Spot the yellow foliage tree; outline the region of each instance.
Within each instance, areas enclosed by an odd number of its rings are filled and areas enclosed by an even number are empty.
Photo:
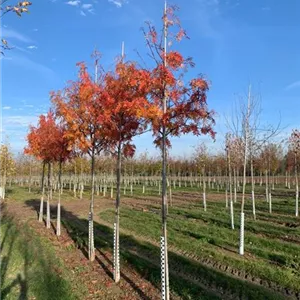
[[[0,196],[4,198],[4,193],[7,180],[7,178],[15,174],[15,161],[14,161],[12,153],[9,150],[9,146],[4,144],[0,146],[0,162],[1,182],[1,187],[3,192],[2,196],[1,194]]]

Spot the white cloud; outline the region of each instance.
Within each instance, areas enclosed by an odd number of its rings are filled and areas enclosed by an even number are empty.
[[[19,66],[17,67],[23,67],[23,68],[32,70],[38,72],[42,75],[49,78],[55,78],[56,75],[54,71],[48,67],[42,64],[36,62],[24,56],[19,55],[15,55],[15,52],[13,56],[13,59],[7,63],[12,64]]]
[[[27,43],[31,43],[33,41],[30,38],[25,35],[18,32],[14,30],[10,29],[3,28],[2,31],[2,37],[6,39],[13,39],[17,40],[21,42]]]
[[[30,116],[22,115],[24,116],[18,115],[14,115],[16,116],[3,116],[3,124],[5,124],[5,126],[3,127],[13,127],[16,129],[15,127],[27,127],[32,124],[36,124],[37,122],[38,117],[36,116]],[[3,128],[7,130],[8,128]]]
[[[9,106],[5,106],[4,105],[3,110],[8,110],[12,108]]]
[[[109,2],[114,4],[116,7],[120,8],[124,5],[122,4],[125,4],[129,2],[126,0],[108,0]]]
[[[80,15],[82,16],[86,16],[86,12],[88,12],[92,14],[94,14],[94,11],[93,4],[89,3],[86,3],[81,5]],[[76,7],[80,7],[81,1],[79,0],[72,0],[64,3],[66,3],[66,4]]]
[[[11,142],[11,144],[13,151],[17,152],[18,151],[23,151],[23,149],[26,144],[25,138],[27,135],[29,127],[29,125],[36,125],[38,121],[38,116],[27,115],[23,115],[17,114],[19,115],[10,115],[12,116],[3,115],[3,125],[2,132],[6,134]]]
[[[34,28],[33,31],[37,32],[39,30],[36,28]]]
[[[87,3],[85,4],[84,4],[81,6],[82,10],[80,11],[80,15],[85,16],[86,16],[86,12],[88,12],[92,14],[96,13],[95,12],[93,6],[93,4]]]
[[[83,4],[82,7],[83,9],[88,10],[92,8],[94,6],[91,4]]]
[[[33,45],[31,45],[26,48],[30,49],[37,49],[37,46]]]
[[[69,1],[65,3],[72,6],[79,6],[79,5],[81,1],[77,0],[73,0],[75,1]]]
[[[295,82],[294,82],[290,84],[287,86],[286,86],[285,90],[290,90],[295,88],[299,88],[300,86],[300,80]]]
[[[13,48],[18,50],[24,53],[30,54],[31,52],[22,47],[17,46],[13,46]]]

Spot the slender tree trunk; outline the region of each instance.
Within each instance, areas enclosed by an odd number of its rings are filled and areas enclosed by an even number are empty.
[[[161,271],[162,293],[162,300],[169,300],[169,276],[168,259],[167,236],[167,180],[166,182],[167,176],[166,172],[167,170],[167,165],[166,132],[166,127],[164,123],[162,125],[162,225],[161,248]],[[167,7],[166,1],[165,0],[164,15],[164,66],[167,67],[167,62],[166,58],[167,54],[167,25],[166,21]],[[166,86],[165,89],[165,93],[163,97],[163,113],[165,114],[167,111]]]
[[[29,162],[29,183],[28,192],[31,193],[31,188],[32,176],[32,172],[31,159]]]
[[[169,283],[168,261],[167,238],[167,196],[166,165],[167,161],[166,148],[166,131],[165,126],[163,126],[162,157],[162,226],[161,249],[161,256],[162,286],[162,292],[164,296],[163,299],[169,299]]]
[[[54,199],[53,198],[53,163],[50,163],[50,200]]]
[[[46,163],[44,161],[43,163],[42,176],[41,191],[42,195],[41,196],[40,207],[39,218],[39,222],[42,222],[43,220],[43,213],[44,195],[45,191],[44,184],[45,168]]]
[[[267,204],[269,201],[269,195],[268,180],[268,171],[266,168],[265,173],[265,186],[266,200]]]
[[[171,208],[173,206],[172,197],[172,188],[170,183],[169,188],[169,202]]]
[[[250,94],[251,90],[250,89],[251,87],[249,86],[248,102],[247,109],[247,113],[245,119],[244,127],[245,133],[244,131],[245,141],[244,155],[243,174],[243,181],[242,198],[241,209],[240,230],[240,242],[239,253],[240,255],[244,255],[244,210],[245,198],[246,178],[247,157],[249,138],[249,128],[250,108]]]
[[[227,152],[228,162],[228,168],[229,180],[229,184],[230,202],[230,214],[231,224],[231,228],[234,229],[234,216],[233,201],[232,184],[232,175],[231,160],[230,151],[228,148]]]
[[[240,192],[240,172],[239,174],[240,170],[239,167],[238,169],[237,167],[237,191]]]
[[[82,159],[81,157],[80,164],[80,200],[82,200],[83,192],[83,164]]]
[[[244,157],[243,176],[243,184],[242,197],[241,210],[240,229],[240,244],[239,253],[240,255],[244,255],[244,209],[245,195],[246,179],[246,175],[247,157],[247,141],[246,141]],[[246,138],[247,140],[247,137]]]
[[[272,188],[271,183],[271,178],[270,180],[271,176],[270,159],[270,154],[269,152],[268,159],[268,191],[269,191],[268,195],[269,211],[270,215],[272,212],[272,201],[271,192]]]
[[[77,173],[76,162],[75,160],[75,165],[74,170],[75,168],[74,173],[73,188],[74,198],[78,197],[77,196],[76,192],[77,178]]]
[[[260,186],[262,186],[263,182],[263,177],[261,169],[260,171]]]
[[[252,207],[253,217],[255,221],[256,219],[256,215],[255,198],[255,194],[254,190],[255,188],[254,179],[254,175],[253,160],[252,153],[251,155],[251,159],[250,157],[251,161],[251,185],[252,189],[251,193],[252,199]]]
[[[57,214],[57,229],[56,233],[58,237],[59,236],[61,235],[61,180],[62,166],[62,162],[60,159],[59,163],[59,167],[58,182],[58,197]]]
[[[206,189],[205,174],[205,165],[202,170],[203,176],[203,206],[205,212],[207,208],[206,203]]]
[[[46,227],[49,229],[51,227],[50,218],[50,196],[51,190],[50,192],[51,188],[51,164],[52,163],[48,162],[48,186],[47,203],[47,210],[46,223]]]
[[[40,191],[42,194],[44,186],[45,172],[45,168],[46,164],[44,160],[43,163],[42,175],[41,186]]]
[[[115,213],[114,234],[114,278],[115,282],[119,282],[120,278],[120,274],[119,247],[119,236],[120,208],[120,204],[121,184],[121,166],[122,168],[121,161],[121,144],[120,141],[118,146],[117,161],[117,178],[116,205]]]
[[[232,168],[234,169],[234,175],[233,173],[234,177],[234,203],[238,202],[237,201],[237,175],[236,168]]]
[[[295,216],[298,217],[299,211],[299,207],[298,209],[299,203],[298,203],[299,201],[299,188],[298,179],[297,162],[297,157],[295,153],[295,182],[296,194],[295,211]]]
[[[95,151],[93,148],[91,158],[91,200],[90,204],[89,219],[88,217],[89,223],[89,245],[88,249],[89,259],[90,261],[94,261],[95,257],[94,240],[94,226],[93,222],[94,208],[94,195],[95,175]]]

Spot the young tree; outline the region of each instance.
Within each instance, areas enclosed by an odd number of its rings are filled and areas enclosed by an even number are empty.
[[[240,109],[235,111],[237,112],[232,119],[232,125],[228,124],[231,130],[241,141],[242,151],[239,152],[243,154],[242,158],[243,170],[243,188],[242,192],[241,215],[240,238],[240,254],[243,255],[244,251],[244,209],[245,195],[247,162],[250,160],[252,188],[252,201],[253,215],[255,219],[255,208],[254,187],[253,164],[253,158],[255,153],[260,149],[273,137],[278,133],[280,123],[275,127],[270,126],[263,128],[260,125],[259,119],[260,113],[259,97],[253,95],[251,91],[251,86],[249,86],[247,100],[240,103]]]
[[[104,109],[109,99],[102,83],[103,77],[98,80],[97,75],[98,63],[98,59],[95,60],[96,72],[96,78],[94,82],[88,72],[84,63],[77,64],[80,68],[78,80],[69,84],[63,92],[53,92],[51,97],[55,107],[57,115],[62,117],[67,127],[66,137],[74,142],[81,151],[88,154],[91,158],[91,197],[89,213],[89,241],[88,248],[89,258],[92,262],[95,258],[94,239],[94,224],[93,226],[94,206],[95,178],[95,157],[107,147],[107,136],[101,125],[109,120],[109,116]]]
[[[273,143],[267,143],[262,146],[260,156],[260,167],[263,171],[265,175],[265,188],[266,200],[269,205],[269,212],[272,213],[272,208],[271,187],[271,182],[270,178],[271,174],[274,176],[274,175],[279,166],[279,161],[281,153],[281,148],[275,144]],[[274,178],[273,179],[273,185],[274,183]]]
[[[53,147],[55,158],[54,156],[54,161],[58,162],[59,166],[58,177],[58,194],[57,217],[57,225],[56,232],[57,236],[61,236],[61,191],[62,185],[61,181],[62,171],[62,165],[65,161],[71,157],[73,148],[73,141],[68,138],[66,125],[64,123],[60,122],[53,127],[53,133],[52,131],[53,141]]]
[[[210,134],[213,138],[215,134],[212,128],[214,123],[213,112],[208,110],[206,99],[206,93],[209,89],[207,81],[202,77],[194,78],[184,85],[183,78],[183,73],[189,67],[194,65],[191,58],[184,59],[182,55],[176,51],[168,51],[167,47],[170,47],[173,41],[178,41],[187,36],[185,32],[181,27],[179,20],[175,14],[176,7],[167,7],[165,1],[162,36],[160,37],[154,26],[148,23],[148,30],[144,32],[148,48],[155,65],[152,71],[152,84],[150,96],[151,103],[157,107],[158,114],[151,119],[153,134],[155,138],[154,143],[161,148],[162,156],[162,235],[161,239],[162,265],[162,293],[164,298],[169,299],[169,277],[167,247],[167,173],[167,147],[171,147],[170,137],[188,133],[196,135],[205,134]]]
[[[242,165],[243,165],[243,160],[244,146],[243,139],[240,137],[235,135],[230,137],[231,142],[230,147],[230,154],[232,158],[231,163],[233,168],[233,172],[234,196],[234,201],[236,204],[237,200],[237,194],[238,180],[239,171]]]
[[[231,228],[234,229],[234,213],[233,204],[232,185],[232,152],[233,138],[231,134],[229,133],[226,134],[225,143],[225,147],[227,158],[228,169],[229,185],[230,203],[230,210],[231,224]]]
[[[13,158],[13,156],[9,149],[9,145],[2,144],[0,147],[0,162],[1,178],[1,182],[0,186],[1,188],[0,198],[5,198],[5,189],[7,181],[7,178],[15,173],[15,162]]]
[[[291,186],[290,178],[291,180],[291,174],[294,164],[294,154],[292,150],[290,149],[289,148],[285,158],[285,162],[286,178],[286,186],[289,190]]]
[[[206,210],[206,177],[205,179],[206,172],[206,168],[208,161],[208,157],[207,148],[204,143],[202,143],[196,148],[194,156],[195,156],[195,161],[197,165],[200,169],[200,171],[202,175],[202,179],[203,199],[203,206],[205,212]]]
[[[150,77],[150,72],[144,70],[138,69],[134,63],[123,61],[123,54],[122,60],[117,63],[115,71],[107,74],[104,81],[105,88],[109,96],[109,100],[108,104],[105,108],[110,117],[108,122],[102,125],[107,129],[108,138],[113,148],[113,151],[117,157],[117,183],[116,206],[115,215],[114,258],[114,277],[116,283],[120,280],[119,249],[120,196],[122,164],[122,157],[133,157],[136,148],[132,142],[133,137],[142,133],[146,130],[146,118],[153,110],[149,104],[147,97],[149,91]]]
[[[240,246],[239,251],[240,255],[244,255],[244,209],[245,199],[246,177],[246,172],[248,157],[250,134],[250,130],[251,130],[250,126],[251,110],[251,86],[249,86],[248,96],[247,107],[243,112],[242,127],[242,135],[244,147],[244,152],[243,173],[243,183],[242,196],[241,211],[240,232]]]
[[[291,135],[289,139],[289,145],[291,150],[294,154],[294,161],[295,181],[296,197],[295,202],[295,216],[298,217],[299,213],[299,203],[298,205],[299,197],[299,191],[298,174],[298,170],[297,165],[299,161],[300,151],[300,131],[296,129],[294,130],[293,130]]]
[[[46,217],[47,228],[50,228],[50,199],[52,199],[52,164],[56,161],[57,157],[57,129],[54,116],[54,113],[50,110],[46,116],[42,115],[39,118],[38,127],[30,126],[30,131],[27,137],[28,146],[24,149],[24,153],[35,156],[38,159],[43,161],[42,189],[42,193],[40,206],[40,210],[39,221],[42,221],[43,215],[44,184],[44,177],[45,165],[48,164],[48,184],[47,207],[47,219]]]
[[[31,155],[35,157],[36,159],[44,161],[43,162],[42,174],[41,185],[41,196],[40,207],[39,218],[39,222],[42,222],[43,218],[43,212],[44,190],[44,179],[46,162],[46,158],[43,154],[43,150],[41,146],[41,137],[39,136],[39,132],[38,127],[30,126],[29,128],[29,132],[27,136],[27,147],[24,148],[24,154]],[[39,121],[40,125],[42,122],[42,116],[40,116]]]

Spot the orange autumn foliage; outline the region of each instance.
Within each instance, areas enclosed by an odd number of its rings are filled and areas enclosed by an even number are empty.
[[[150,119],[152,124],[153,134],[155,138],[154,142],[157,146],[161,146],[162,134],[162,127],[165,126],[166,130],[166,136],[179,136],[183,134],[191,133],[195,135],[206,134],[210,134],[214,139],[215,135],[213,128],[214,122],[214,111],[208,109],[207,100],[207,94],[209,87],[207,80],[200,76],[190,80],[187,84],[183,83],[184,74],[189,68],[195,65],[190,57],[185,58],[177,51],[165,51],[164,46],[164,37],[158,37],[158,32],[153,25],[148,24],[148,31],[144,30],[147,45],[155,65],[151,73],[150,101],[156,108],[157,114]],[[166,14],[162,17],[166,25],[168,45],[172,45],[173,41],[178,41],[187,36],[185,32],[181,27],[179,20],[175,13],[177,7],[168,7]],[[163,111],[163,99],[166,99],[167,107],[165,114]],[[169,138],[167,138],[166,143],[170,148],[171,144]]]
[[[133,156],[135,148],[131,141],[133,137],[144,132],[147,126],[147,116],[156,115],[155,107],[151,105],[147,98],[150,86],[150,72],[146,70],[138,69],[134,63],[130,62],[125,63],[121,61],[117,63],[117,64],[114,72],[107,73],[104,80],[104,86],[106,91],[110,98],[109,105],[106,106],[107,114],[110,116],[105,125],[109,130],[108,134],[112,145],[118,146],[120,144],[122,147],[123,154],[126,156]]]
[[[44,161],[45,162],[61,161],[62,162],[69,158],[71,151],[69,147],[70,142],[65,136],[65,127],[61,124],[56,124],[54,115],[51,110],[46,116],[42,115],[39,118],[38,127],[31,126],[29,134],[27,136],[28,146],[24,149],[24,153],[35,156],[36,158]]]
[[[97,154],[106,147],[107,142],[106,139],[107,134],[102,125],[110,118],[105,108],[109,103],[110,100],[106,92],[101,84],[97,84],[92,80],[87,71],[84,63],[78,63],[79,68],[80,66],[78,80],[70,83],[69,85],[64,91],[52,92],[51,97],[56,110],[57,114],[64,119],[67,127],[66,136],[70,140],[84,153]]]

